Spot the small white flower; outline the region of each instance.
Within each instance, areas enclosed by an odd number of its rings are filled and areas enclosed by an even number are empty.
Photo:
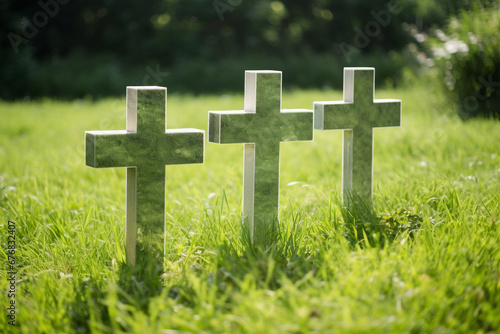
[[[453,29],[457,29],[459,26],[459,21],[455,19],[453,19],[450,23],[450,27]]]
[[[445,43],[444,46],[445,50],[450,54],[453,54],[458,52],[463,53],[468,53],[469,49],[468,45],[462,41],[461,41],[457,39],[453,39]]]
[[[478,43],[478,37],[471,32],[469,32],[468,34],[469,42],[470,40],[471,44],[475,44],[474,45]]]
[[[444,42],[448,41],[449,39],[443,31],[439,29],[438,28],[435,32],[435,33],[438,38],[439,39]]]
[[[427,67],[433,67],[435,64],[433,60],[434,59],[428,58],[424,61],[424,65]]]
[[[427,55],[423,52],[419,52],[416,58],[417,58],[418,61],[422,64],[424,64],[427,58]]]
[[[422,33],[418,33],[415,36],[415,40],[416,38],[417,42],[422,43],[426,41],[427,37],[428,36]]]
[[[449,58],[449,54],[447,53],[445,49],[436,47],[433,47],[432,50],[432,52],[435,58],[438,59],[445,58]]]

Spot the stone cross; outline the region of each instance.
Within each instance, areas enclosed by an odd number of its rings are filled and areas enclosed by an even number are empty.
[[[149,261],[163,264],[165,248],[164,244],[165,234],[165,165],[203,163],[204,159],[204,131],[196,129],[184,129],[166,130],[166,88],[153,86],[139,86],[135,87],[127,87],[127,111],[126,130],[110,131],[87,131],[85,142],[86,165],[94,168],[127,167],[126,180],[126,250],[129,263],[133,265],[137,262],[143,266]]]
[[[276,237],[278,220],[280,157],[280,142],[289,141],[309,141],[313,139],[313,110],[299,109],[281,110],[281,71],[245,71],[245,82],[244,111],[209,111],[209,126],[208,135],[210,143],[227,144],[244,143],[243,180],[243,221],[249,226],[252,243],[264,247],[268,246],[274,242]]]
[[[385,99],[374,100],[374,78],[375,72],[374,68],[344,68],[344,76],[343,101],[336,101],[314,102],[314,128],[320,130],[330,130],[343,129],[343,153],[342,176],[344,205],[352,208],[353,204],[357,203],[362,206],[372,206],[373,136],[373,128],[380,127],[397,127],[401,125],[401,100]]]

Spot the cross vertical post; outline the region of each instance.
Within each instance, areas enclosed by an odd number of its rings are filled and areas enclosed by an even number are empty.
[[[243,222],[248,224],[253,244],[266,247],[275,242],[277,234],[279,199],[280,143],[287,141],[309,141],[313,139],[313,115],[312,110],[302,109],[281,110],[281,71],[245,71],[245,86],[244,111],[209,111],[209,128],[208,132],[209,142],[221,144],[244,144],[243,165]]]
[[[153,262],[163,264],[165,249],[165,165],[203,163],[204,159],[204,130],[186,129],[166,130],[166,88],[153,86],[139,86],[137,87],[127,87],[127,119],[126,130],[110,131],[86,131],[86,165],[95,168],[126,167],[126,249],[128,262],[134,266],[136,262],[142,265]]]
[[[379,127],[401,127],[401,101],[392,99],[374,99],[375,68],[344,68],[344,78],[343,101],[332,101],[314,102],[315,129],[322,130],[343,130],[343,152],[342,175],[344,205],[352,208],[355,203],[360,204],[363,208],[363,204],[372,205],[373,177],[373,129]]]

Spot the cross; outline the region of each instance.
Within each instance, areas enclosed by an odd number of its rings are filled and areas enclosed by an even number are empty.
[[[401,123],[401,100],[383,99],[374,100],[374,82],[375,68],[344,68],[344,78],[343,101],[334,101],[314,102],[315,129],[322,130],[328,130],[343,129],[343,154],[342,175],[344,204],[352,209],[354,203],[359,203],[362,207],[366,205],[371,207],[372,203],[373,155],[373,128],[380,127],[399,127]]]
[[[243,180],[243,222],[248,225],[253,243],[262,247],[266,247],[274,242],[277,233],[279,198],[280,148],[280,142],[293,141],[309,141],[313,139],[313,115],[312,110],[302,109],[281,110],[281,79],[282,75],[280,71],[245,71],[244,111],[209,111],[209,126],[208,135],[210,143],[227,144],[244,143]]]
[[[86,131],[85,147],[86,165],[94,168],[127,167],[126,179],[126,252],[129,263],[133,265],[137,262],[142,265],[152,261],[163,264],[165,248],[164,244],[165,234],[165,165],[204,163],[204,131],[196,129],[184,129],[166,130],[166,88],[154,86],[127,87],[127,111],[126,130],[108,131]]]

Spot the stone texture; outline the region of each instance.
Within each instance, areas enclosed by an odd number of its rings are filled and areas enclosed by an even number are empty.
[[[165,165],[204,163],[204,130],[186,129],[166,130],[166,88],[153,86],[127,87],[127,130],[111,131],[86,131],[86,165],[95,168],[127,167],[126,208],[126,247],[128,260],[131,264],[144,263],[151,260],[163,264],[165,229]]]
[[[372,199],[373,177],[373,129],[380,127],[399,127],[401,123],[401,101],[390,99],[374,99],[374,88],[375,68],[344,68],[344,96],[343,101],[334,101],[314,102],[314,128],[320,130],[343,130],[343,155],[342,176],[344,204],[350,207],[354,206],[356,198],[371,207]]]
[[[281,71],[245,71],[245,87],[244,110],[240,111],[209,111],[209,142],[220,144],[244,144],[243,189],[243,221],[249,226],[253,244],[265,247],[275,242],[278,220],[280,157],[280,142],[301,141],[309,141],[313,139],[313,110],[298,109],[281,110]]]

